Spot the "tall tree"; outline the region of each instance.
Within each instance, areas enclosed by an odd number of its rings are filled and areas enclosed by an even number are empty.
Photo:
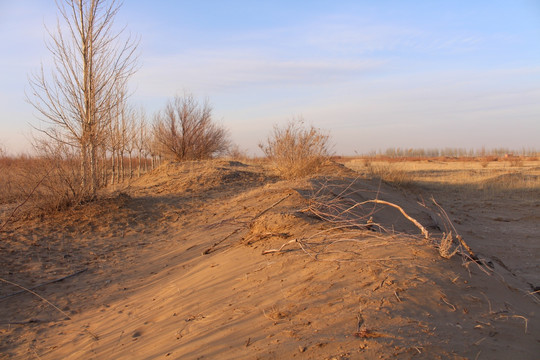
[[[111,116],[124,99],[126,91],[127,81],[136,69],[136,51],[138,42],[129,36],[122,41],[123,30],[115,31],[113,24],[121,5],[115,0],[57,0],[56,4],[59,14],[55,30],[46,29],[49,35],[47,47],[52,56],[54,66],[47,75],[42,66],[41,71],[30,78],[32,97],[27,96],[28,100],[38,111],[42,118],[49,126],[38,130],[46,134],[51,140],[69,145],[75,148],[79,154],[82,178],[81,185],[83,192],[90,196],[94,196],[98,186],[98,147],[104,144]]]

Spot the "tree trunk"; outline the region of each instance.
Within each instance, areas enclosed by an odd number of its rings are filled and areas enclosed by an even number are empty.
[[[115,153],[113,149],[111,157],[111,185],[114,185],[115,183]]]
[[[88,180],[87,172],[88,168],[87,163],[87,153],[86,146],[83,142],[83,144],[81,144],[80,154],[81,160],[80,158],[81,172],[81,194],[85,194],[86,193],[87,185],[87,178]]]
[[[94,198],[96,194],[98,186],[97,169],[97,161],[96,148],[95,141],[93,140],[90,145],[90,167],[91,175],[90,173],[91,182],[90,195],[93,199]]]
[[[139,178],[141,175],[141,165],[142,167],[141,161],[142,153],[139,149],[138,160],[138,173],[137,177]]]
[[[129,179],[132,179],[133,175],[132,162],[132,153],[133,152],[129,151]]]

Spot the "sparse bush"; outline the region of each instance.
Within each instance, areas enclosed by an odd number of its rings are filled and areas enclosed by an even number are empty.
[[[269,137],[266,142],[259,145],[265,154],[272,162],[275,167],[281,175],[286,178],[296,178],[308,175],[317,171],[320,167],[330,156],[330,136],[319,129],[312,126],[306,127],[302,118],[290,121],[285,127],[274,126],[273,132]]]

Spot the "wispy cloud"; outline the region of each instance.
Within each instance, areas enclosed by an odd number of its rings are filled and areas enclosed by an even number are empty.
[[[164,95],[169,95],[181,88],[194,88],[206,91],[226,91],[231,89],[248,88],[255,86],[273,87],[278,86],[293,86],[297,87],[314,86],[322,86],[351,79],[368,73],[384,65],[384,61],[378,60],[329,59],[319,58],[315,59],[305,58],[294,60],[282,59],[259,53],[254,53],[249,49],[217,49],[212,51],[191,51],[177,55],[144,59],[144,65],[135,79],[145,84],[141,91]]]

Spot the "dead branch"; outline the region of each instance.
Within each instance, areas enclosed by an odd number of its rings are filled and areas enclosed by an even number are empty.
[[[480,260],[468,245],[458,233],[453,224],[450,218],[447,213],[442,206],[438,204],[434,198],[432,196],[431,201],[436,205],[440,212],[440,217],[444,219],[445,220],[445,224],[449,225],[453,231],[456,235],[456,238],[464,249],[468,252],[469,255],[472,260],[480,264]]]
[[[429,232],[415,219],[410,216],[399,206],[390,202],[382,200],[375,199],[371,200],[368,200],[363,203],[373,203],[382,204],[393,207],[399,210],[405,218],[412,222],[416,227],[418,227],[424,236],[425,239],[429,239]]]
[[[24,287],[20,285],[5,279],[1,278],[0,277],[0,281],[4,282],[11,285],[21,288],[24,291],[31,293],[51,306],[56,310],[62,314],[64,315],[66,320],[71,320],[71,317],[64,311],[59,308],[51,302],[46,299],[40,295],[30,289]],[[86,332],[94,338],[94,340],[99,340],[99,337],[88,329],[85,329]]]
[[[500,315],[499,318],[516,318],[523,319],[524,321],[524,331],[526,335],[528,328],[528,320],[526,317],[519,315]]]
[[[297,239],[293,239],[281,245],[278,249],[274,249],[264,250],[262,253],[263,255],[271,253],[280,252],[281,252],[284,247],[292,243],[298,242],[298,240]]]
[[[28,292],[28,290],[34,290],[40,287],[54,283],[59,282],[64,280],[75,276],[87,271],[89,269],[87,268],[81,270],[66,276],[56,279],[42,283],[27,289],[25,288],[19,291],[6,295],[0,297],[0,300],[13,296],[23,293]]]
[[[463,239],[460,235],[456,235],[456,237],[459,241],[460,243],[466,250],[469,254],[472,260],[473,260],[478,263],[480,261],[479,259],[468,245]]]
[[[23,291],[28,292],[34,295],[44,301],[62,314],[68,319],[72,318],[65,312],[49,301],[43,297],[33,291],[18,284],[11,282],[11,281],[0,278],[0,281],[4,282],[11,285],[21,288]]]
[[[242,225],[244,226],[238,228],[234,230],[229,234],[223,238],[219,240],[213,244],[201,254],[205,255],[209,254],[215,250],[216,246],[217,246],[226,240],[240,231],[246,228],[246,225]],[[254,217],[252,218],[250,223],[252,223],[257,219],[270,210],[274,208],[282,202],[291,196],[293,193],[291,192],[279,200],[274,203],[269,207],[265,209],[260,212]]]

